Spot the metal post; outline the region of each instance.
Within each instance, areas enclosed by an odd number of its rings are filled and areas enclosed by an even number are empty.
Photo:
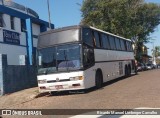
[[[48,9],[49,21],[49,27],[51,30],[51,24],[50,11],[49,0],[47,0]]]

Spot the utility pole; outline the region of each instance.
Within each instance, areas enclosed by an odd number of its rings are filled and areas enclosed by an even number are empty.
[[[47,0],[48,11],[49,21],[49,27],[51,30],[51,22],[50,13],[50,9],[49,0]]]

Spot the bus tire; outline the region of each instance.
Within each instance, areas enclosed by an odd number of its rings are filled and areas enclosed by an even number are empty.
[[[128,76],[131,76],[131,67],[132,66],[128,65]]]
[[[134,72],[135,70],[135,75],[137,75],[138,74],[136,65],[135,68]]]
[[[125,77],[128,77],[128,66],[126,64],[125,69]]]
[[[101,70],[97,70],[95,77],[95,81],[96,89],[98,89],[102,87],[103,81],[103,76]]]

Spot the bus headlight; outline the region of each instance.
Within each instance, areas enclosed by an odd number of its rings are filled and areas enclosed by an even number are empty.
[[[70,81],[83,80],[83,77],[81,76],[78,76],[74,77],[70,77],[70,79],[69,77]]]
[[[38,80],[38,83],[41,84],[47,83],[46,79],[42,80]]]

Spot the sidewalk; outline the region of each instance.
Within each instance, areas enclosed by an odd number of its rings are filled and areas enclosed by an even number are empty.
[[[33,87],[35,88],[31,88],[23,90],[13,93],[2,96],[0,96],[0,109],[8,108],[8,107],[23,103],[34,99],[37,97],[41,96],[42,94],[39,93],[38,88],[39,87]]]

